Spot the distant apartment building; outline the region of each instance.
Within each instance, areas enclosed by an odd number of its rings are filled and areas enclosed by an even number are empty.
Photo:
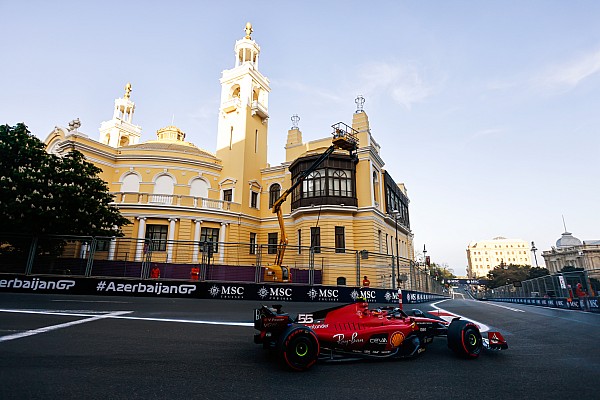
[[[486,277],[489,271],[502,264],[531,265],[530,247],[528,242],[520,239],[509,239],[502,237],[496,237],[491,240],[474,241],[469,244],[466,251],[468,261],[467,274],[469,278]]]

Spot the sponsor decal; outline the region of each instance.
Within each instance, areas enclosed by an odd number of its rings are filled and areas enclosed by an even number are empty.
[[[287,321],[288,321],[287,317],[267,317],[263,318],[263,327],[266,328],[273,328],[279,326],[283,324],[287,325]]]
[[[329,289],[311,288],[307,293],[310,299],[314,301],[316,299],[319,301],[339,301],[339,289]]]
[[[369,302],[375,302],[376,300],[376,292],[373,290],[358,290],[354,289],[350,294],[351,298],[355,300],[360,297],[364,298]]]
[[[405,338],[404,334],[402,332],[398,331],[395,331],[390,337],[390,342],[392,346],[393,347],[397,347],[401,345]]]
[[[312,325],[308,325],[306,326],[314,330],[321,329],[325,329],[329,327],[329,325],[327,324],[316,324]]]
[[[196,286],[192,284],[183,284],[171,285],[158,282],[150,284],[140,283],[131,284],[121,283],[117,283],[110,281],[100,281],[96,287],[97,292],[133,293],[151,293],[156,295],[167,294],[181,294],[188,295],[192,293],[196,290]]]
[[[357,332],[353,332],[350,338],[346,340],[345,334],[342,333],[333,335],[333,340],[337,342],[340,345],[348,345],[356,343],[363,343],[365,339],[359,338],[358,339],[358,334]]]
[[[373,338],[369,339],[369,343],[376,344],[386,344],[387,342],[387,337],[381,337],[377,338]]]
[[[278,300],[284,300],[291,301],[293,294],[293,289],[288,287],[271,287],[267,289],[264,285],[258,290],[258,294],[261,299]]]
[[[60,280],[56,281],[52,280],[46,280],[38,278],[26,279],[13,278],[15,279],[4,280],[0,280],[0,288],[28,289],[33,291],[42,290],[68,290],[75,286],[75,280]]]
[[[222,285],[220,286],[214,285],[209,289],[209,294],[215,299],[218,295],[220,299],[244,299],[244,287],[240,286],[228,285]]]

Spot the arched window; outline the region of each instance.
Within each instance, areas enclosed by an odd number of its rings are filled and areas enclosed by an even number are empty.
[[[377,203],[379,201],[378,196],[378,177],[377,172],[374,171],[373,174],[373,183],[372,181],[373,187],[374,201]]]
[[[156,203],[167,204],[172,204],[172,197],[174,189],[174,183],[173,179],[168,175],[161,175],[155,180],[154,193],[152,197],[152,202]]]
[[[269,208],[272,208],[276,200],[280,197],[281,187],[279,184],[274,184],[270,186],[269,191]]]
[[[344,170],[333,170],[329,179],[329,196],[347,197],[352,196],[352,185],[350,177],[350,173]]]
[[[133,173],[129,173],[131,174],[128,174],[123,178],[121,188],[121,192],[135,193],[139,193],[140,187],[140,179],[137,174]]]
[[[318,197],[323,195],[324,188],[325,184],[325,175],[324,170],[317,170],[308,175],[306,179],[303,183],[303,193],[302,193],[304,197]]]
[[[199,179],[195,179],[191,182],[190,189],[190,196],[201,198],[208,198],[208,183],[202,179],[197,178]]]
[[[232,98],[236,97],[239,98],[240,96],[240,86],[238,85],[234,85],[232,88],[231,92],[231,96]]]
[[[120,140],[120,144],[118,145],[122,146],[126,146],[129,145],[129,137],[125,136],[122,136]]]

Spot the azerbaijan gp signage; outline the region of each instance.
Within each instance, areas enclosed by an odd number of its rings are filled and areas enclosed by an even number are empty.
[[[319,286],[234,282],[202,282],[105,278],[83,278],[75,277],[67,279],[55,277],[30,277],[18,275],[0,275],[0,292],[43,293],[83,295],[160,297],[173,297],[207,299],[242,300],[254,300],[267,303],[274,302],[334,302],[347,303],[363,297],[367,302],[398,304],[398,294],[397,290],[338,286]],[[415,304],[446,298],[439,295],[403,290],[403,304]]]

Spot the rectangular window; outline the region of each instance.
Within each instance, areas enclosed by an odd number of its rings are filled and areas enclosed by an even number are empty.
[[[389,254],[388,241],[388,235],[386,232],[385,244],[386,248],[385,249],[385,254]]]
[[[335,229],[335,252],[338,253],[345,253],[345,228],[342,226],[336,226]]]
[[[223,201],[226,201],[231,202],[232,200],[232,189],[225,189],[227,190],[223,190]]]
[[[320,228],[318,227],[311,227],[311,248],[313,249],[314,253],[320,253]]]
[[[259,208],[257,207],[258,201],[258,193],[253,191],[251,191],[251,205],[250,203],[251,208]]]
[[[111,240],[104,240],[100,239],[102,240],[97,240],[96,245],[96,251],[108,251],[110,247]]]
[[[218,252],[219,228],[208,228],[202,227],[201,230],[200,240],[201,244],[201,251],[204,251],[204,243],[212,243],[205,246],[210,246],[208,249],[214,253]]]
[[[302,252],[302,247],[301,249],[302,243],[301,229],[298,229],[298,254],[301,254]]]
[[[250,233],[250,245],[249,254],[256,254],[256,233]]]
[[[268,236],[268,254],[276,254],[277,252],[278,238],[278,233],[269,233]]]
[[[151,241],[150,246],[151,251],[166,251],[166,242],[167,238],[168,226],[166,225],[150,225],[152,224],[146,226],[146,234],[145,238]]]

